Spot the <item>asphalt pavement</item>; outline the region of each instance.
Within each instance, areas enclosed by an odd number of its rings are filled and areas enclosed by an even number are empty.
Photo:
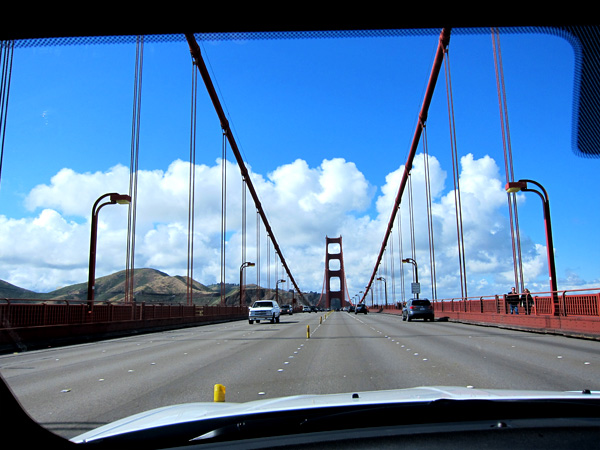
[[[366,315],[342,312],[283,315],[279,323],[250,324],[245,320],[135,336],[84,344],[0,356],[0,372],[29,414],[36,420],[59,435],[71,437],[93,428],[135,413],[166,405],[194,402],[212,402],[215,383],[226,387],[225,402],[240,402],[294,395],[335,393],[408,388],[419,386],[469,386],[480,388],[555,390],[600,390],[600,342],[589,340],[446,322],[402,322],[400,316],[370,313]]]

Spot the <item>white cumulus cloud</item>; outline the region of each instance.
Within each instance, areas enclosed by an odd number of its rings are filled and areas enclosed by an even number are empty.
[[[382,186],[372,186],[354,163],[335,157],[313,168],[299,158],[264,175],[248,171],[285,258],[301,289],[320,291],[323,283],[326,236],[343,238],[344,263],[350,296],[363,289],[370,277],[391,212],[404,167],[391,171]],[[62,169],[45,184],[38,185],[29,192],[24,205],[37,215],[32,218],[12,218],[0,216],[0,279],[31,290],[46,291],[87,279],[91,205],[101,195],[108,192],[128,193],[129,187],[129,169],[119,164],[103,172],[78,173],[68,168]],[[469,288],[473,294],[503,293],[512,282],[512,250],[506,214],[507,203],[497,164],[488,156],[477,158],[470,154],[461,158],[460,186]],[[140,170],[138,174],[135,267],[152,267],[174,275],[185,275],[187,262],[188,224],[189,163],[176,159],[164,170]],[[220,275],[221,189],[222,161],[218,160],[213,164],[195,166],[194,277],[202,283],[218,283]],[[453,296],[459,291],[455,199],[454,187],[448,185],[449,176],[435,157],[429,157],[437,291]],[[109,205],[99,213],[97,276],[125,269],[128,206]],[[420,279],[424,293],[430,289],[430,258],[425,196],[424,162],[422,153],[415,159],[411,179],[414,206],[412,218]],[[241,258],[241,178],[236,164],[227,160],[227,282],[238,283]],[[410,255],[410,216],[406,193],[400,210],[402,242],[398,241],[398,227],[396,223],[382,269],[400,286],[400,245],[405,257]],[[527,283],[542,285],[545,267],[545,248],[523,237],[524,265]],[[248,192],[246,214],[246,260],[256,260],[256,210]],[[261,223],[261,283],[266,284],[267,239]],[[275,269],[275,253],[270,249],[271,282],[284,273],[281,266]],[[255,282],[255,268],[248,268],[248,282]],[[404,265],[406,280],[410,284],[411,268]]]

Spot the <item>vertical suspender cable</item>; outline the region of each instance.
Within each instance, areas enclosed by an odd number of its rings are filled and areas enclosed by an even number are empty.
[[[435,256],[434,235],[432,212],[432,207],[430,183],[429,160],[427,137],[426,129],[425,127],[423,136],[424,158],[425,188],[427,210],[429,243],[430,251],[431,284],[432,294],[432,299],[437,299]]]
[[[227,147],[226,135],[223,132],[222,147],[221,170],[221,179],[222,183],[221,188],[221,297],[220,304],[225,307],[225,298],[226,294],[225,290],[226,262],[226,231],[227,227],[226,220],[226,209],[227,171],[226,163]]]
[[[383,295],[382,300],[383,298],[383,302],[387,307],[387,303],[385,303],[386,296],[387,290],[388,270],[388,258],[385,257],[386,254],[388,254],[388,248],[386,248],[386,251],[384,255],[383,266],[383,279],[385,280],[382,287],[383,291]]]
[[[136,37],[136,58],[134,80],[134,92],[131,147],[129,193],[131,200],[129,207],[126,260],[125,302],[130,302],[134,301],[134,267],[136,215],[137,203],[137,189],[138,175],[140,120],[143,56],[143,36]]]
[[[275,258],[275,278],[276,288],[276,292],[278,292],[278,286],[280,278],[279,273],[279,262],[280,260],[277,251],[275,251],[274,260]]]
[[[266,292],[267,292],[271,289],[270,276],[271,263],[270,262],[270,237],[267,233],[266,247],[267,253],[267,275]]]
[[[512,153],[508,120],[508,114],[501,52],[499,35],[497,29],[492,28],[492,38],[494,50],[494,59],[499,103],[505,166],[506,178],[507,183],[514,180]],[[515,283],[515,287],[520,288],[521,292],[524,290],[523,279],[522,258],[516,198],[516,193],[507,193],[513,255],[513,260]]]
[[[391,297],[394,303],[395,303],[396,299],[395,286],[395,267],[394,258],[395,260],[394,251],[394,243],[393,234],[390,234],[389,251],[390,249],[390,262],[391,284]]]
[[[186,286],[187,306],[193,306],[193,264],[194,248],[193,244],[194,238],[195,195],[196,141],[196,121],[197,99],[197,72],[192,64],[192,81],[191,104],[190,146],[189,179],[188,202],[188,236],[187,259],[187,281]]]
[[[345,274],[344,260],[343,255],[340,261],[341,265],[341,271],[343,275],[343,284],[345,296],[345,300],[349,305],[350,303],[350,297],[349,295],[347,282]],[[345,306],[343,303],[340,307],[341,308]]]
[[[397,222],[397,229],[399,244],[399,253],[400,269],[401,291],[401,296],[403,303],[405,300],[405,296],[404,273],[404,265],[402,261],[403,259],[403,252],[402,233],[401,218],[401,214],[399,214]]]
[[[260,232],[260,216],[257,211],[256,218],[256,272],[257,276],[256,283],[257,289],[260,289],[260,283],[261,263],[260,265],[261,259],[261,251],[260,247],[261,243]]]
[[[246,180],[242,177],[242,181],[241,185],[242,189],[241,194],[242,205],[241,206],[241,231],[242,235],[241,244],[241,264],[244,264],[246,261]],[[246,275],[244,270],[242,274],[243,279],[241,284],[246,285]],[[241,285],[240,288],[240,296],[243,290]],[[245,304],[242,298],[242,304]]]
[[[1,64],[0,95],[0,180],[1,182],[6,128],[10,87],[14,49],[14,41],[0,41],[0,60]]]
[[[454,186],[455,208],[457,231],[457,240],[460,278],[461,282],[461,297],[464,298],[468,297],[467,288],[465,254],[461,199],[460,188],[460,173],[458,156],[458,152],[456,146],[456,132],[454,118],[453,102],[452,87],[450,71],[450,64],[447,49],[444,52],[446,80],[450,134],[450,139],[452,155]]]
[[[408,182],[409,216],[409,221],[411,249],[411,256],[413,260],[416,260],[416,247],[415,243],[414,222],[413,205],[412,184],[412,180],[411,173],[409,173],[408,178]],[[415,272],[413,268],[413,282],[416,282]]]

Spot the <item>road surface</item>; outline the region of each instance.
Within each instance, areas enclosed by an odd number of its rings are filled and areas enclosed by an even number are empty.
[[[226,386],[226,402],[241,402],[300,394],[320,394],[406,388],[431,385],[544,390],[600,390],[600,342],[596,341],[446,322],[402,322],[400,316],[377,314],[359,315],[344,312],[324,313],[302,313],[282,317],[279,324],[263,323],[251,325],[245,320],[70,346],[0,356],[0,372],[29,414],[42,425],[67,438],[104,424],[138,412],[166,405],[190,402],[212,402],[215,383]]]

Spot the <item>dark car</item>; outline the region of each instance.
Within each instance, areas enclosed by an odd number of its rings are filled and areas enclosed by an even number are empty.
[[[282,305],[281,308],[281,314],[285,314],[292,315],[293,313],[293,309],[291,305]]]
[[[365,304],[360,303],[360,304],[357,305],[355,309],[355,314],[362,313],[367,314],[368,312],[368,310]]]
[[[434,321],[434,312],[431,303],[428,299],[409,299],[403,307],[402,316],[403,321],[415,319],[419,319]]]

